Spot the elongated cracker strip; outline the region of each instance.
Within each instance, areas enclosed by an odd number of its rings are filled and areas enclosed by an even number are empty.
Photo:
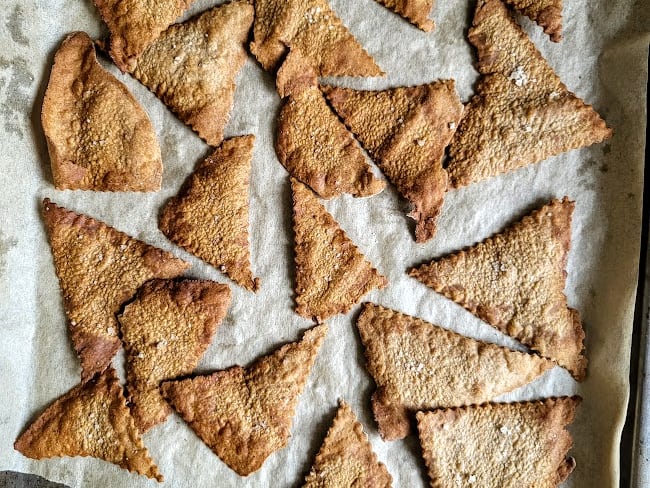
[[[562,37],[562,0],[504,0],[510,5],[523,14],[530,18],[544,29],[544,32],[549,35],[553,42],[559,42]]]

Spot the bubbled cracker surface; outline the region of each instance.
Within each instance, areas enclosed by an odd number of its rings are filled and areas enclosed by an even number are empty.
[[[542,26],[544,30],[551,38],[555,42],[560,42],[562,33],[562,0],[506,0],[507,3]]]
[[[433,30],[435,23],[428,18],[433,6],[434,0],[377,0],[377,1],[405,18],[419,28],[427,32]]]

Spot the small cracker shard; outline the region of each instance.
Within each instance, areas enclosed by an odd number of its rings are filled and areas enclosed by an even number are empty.
[[[518,11],[532,20],[541,26],[546,34],[548,34],[553,42],[559,42],[562,37],[562,0],[504,0]]]
[[[148,116],[126,87],[97,62],[94,45],[89,36],[82,32],[76,32],[66,37],[56,54],[42,108],[42,122],[50,156],[54,183],[57,189],[109,191],[156,191],[160,189],[162,173],[162,164],[160,150],[156,136]]]
[[[434,0],[378,0],[376,1],[403,17],[422,30],[426,32],[431,32],[434,28],[434,23],[428,18],[433,6]]]
[[[180,414],[200,438],[231,468],[240,475],[246,476],[258,470],[271,454],[287,445],[294,412],[319,348],[327,332],[327,326],[321,325],[307,331],[300,341],[286,345],[246,368],[237,366],[205,376],[198,376],[184,380],[164,382],[161,387],[164,396]]]
[[[109,30],[111,35],[109,52],[114,62],[124,72],[129,70],[143,51],[173,22],[189,7],[193,0],[157,0],[153,2],[149,0],[93,0]]]
[[[368,439],[350,406],[345,402],[341,400],[339,409],[316,458],[310,472],[306,478],[303,488],[326,488],[330,487],[349,488],[360,486],[378,488],[390,488],[392,484],[392,478],[387,469],[377,458]]]
[[[579,382],[585,378],[587,361],[582,354],[584,334],[578,311],[568,308],[564,291],[566,275],[565,269],[571,240],[571,219],[575,204],[565,197],[562,201],[555,200],[498,234],[466,250],[439,259],[411,270],[409,274],[439,293],[456,302],[487,323],[518,340],[540,354],[553,360],[570,371]]]
[[[254,140],[254,136],[250,135],[225,140],[213,154],[202,162],[188,179],[178,195],[170,200],[163,209],[159,221],[159,228],[169,239],[189,252],[220,269],[241,286],[251,291],[258,291],[259,279],[253,277],[250,264],[248,225],[248,196]]]
[[[129,71],[209,144],[215,146],[222,141],[224,128],[228,120],[234,99],[235,77],[246,61],[245,43],[253,20],[253,6],[244,0],[239,0],[213,8],[183,23],[172,25],[135,60]]]
[[[478,50],[478,69],[482,75],[477,85],[477,93],[466,107],[465,114],[450,146],[447,169],[453,186],[460,187],[532,164],[563,152],[601,142],[612,137],[612,131],[593,109],[569,91],[512,17],[500,0],[481,0],[478,5],[473,24],[469,34],[470,41]]]
[[[250,46],[251,52],[266,70],[276,71],[290,49],[301,51],[319,76],[380,76],[384,74],[372,58],[351,34],[331,8],[326,0],[255,0],[255,21],[253,31],[254,39]]]
[[[575,411],[581,400],[578,396],[546,399],[542,401],[504,404],[487,404],[462,408],[442,409],[431,412],[418,412],[417,418],[420,441],[432,488],[450,488],[460,486],[474,486],[488,488],[555,488],[566,480],[575,467],[575,459],[566,456],[573,442],[566,426],[574,421]]]
[[[402,439],[411,432],[411,415],[419,410],[446,407],[459,406],[487,401],[527,384],[554,366],[552,362],[538,356],[515,351],[493,344],[481,342],[441,328],[416,318],[367,302],[357,321],[357,325],[365,350],[367,368],[378,388],[372,397],[372,407],[382,438],[386,440]]]
[[[115,370],[109,367],[105,372],[77,386],[51,404],[27,429],[15,442],[14,448],[29,458],[40,459],[64,456],[90,456],[110,462],[130,471],[161,481],[163,477],[158,471],[142,441],[126,403]]]
[[[74,349],[80,357],[82,370],[82,382],[90,379],[95,373],[104,371],[119,348],[118,325],[115,315],[126,301],[133,297],[141,285],[152,278],[173,278],[183,273],[190,266],[171,254],[137,240],[90,217],[74,213],[45,199],[43,203],[43,216],[48,233],[56,270],[64,300],[64,305]]]
[[[416,242],[421,243],[432,238],[436,230],[436,219],[440,211],[448,184],[447,174],[442,165],[445,149],[451,140],[463,114],[463,106],[456,92],[453,79],[412,87],[402,87],[381,91],[361,91],[327,86],[322,88],[334,109],[397,189],[411,204],[412,210],[409,216],[416,220]]]
[[[350,133],[331,110],[317,84],[317,78],[302,56],[297,51],[291,51],[277,76],[278,92],[286,97],[278,119],[278,132],[275,145],[276,153],[280,162],[293,177],[308,185],[322,198],[331,198],[346,192],[360,198],[373,195],[383,190],[385,183],[375,178],[360,148]]]
[[[151,280],[140,289],[135,300],[126,306],[119,319],[126,355],[127,387],[130,408],[139,431],[144,432],[165,420],[171,410],[160,394],[159,385],[162,381],[190,374],[210,344],[215,332],[226,314],[232,295],[228,286],[205,280],[185,280],[181,281]]]
[[[367,293],[373,289],[380,289],[386,287],[389,281],[372,266],[308,188],[292,178],[296,276],[296,312],[303,317],[321,322],[331,316],[340,313],[345,313]]]

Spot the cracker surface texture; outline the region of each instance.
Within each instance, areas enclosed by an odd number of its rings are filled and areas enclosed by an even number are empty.
[[[428,32],[434,30],[434,22],[429,19],[429,15],[433,7],[434,0],[376,0],[381,4],[392,10],[396,13],[403,17],[423,31]]]
[[[121,345],[118,335],[119,325],[115,317],[124,303],[133,297],[140,286],[150,279],[175,277],[183,273],[189,265],[171,254],[137,240],[93,218],[72,212],[45,199],[43,203],[43,216],[48,234],[56,271],[62,292],[72,342],[81,362],[83,382],[89,379],[96,373],[104,371]]]
[[[159,386],[162,381],[172,379],[189,374],[193,371],[211,342],[216,331],[226,314],[231,298],[229,286],[206,280],[185,280],[181,281],[153,280],[146,283],[139,291],[135,300],[126,306],[119,319],[126,355],[127,389],[130,408],[139,431],[144,432],[165,420],[171,409],[160,393]]]
[[[419,319],[367,302],[356,323],[365,349],[366,366],[378,387],[372,397],[372,407],[382,438],[386,440],[401,439],[411,432],[411,419],[414,413],[420,410],[442,407],[452,407],[484,402],[529,383],[554,366],[552,362],[538,356],[475,340],[436,326]]]
[[[109,367],[105,372],[74,388],[59,398],[44,410],[40,415],[15,442],[14,448],[29,458],[38,459],[66,456],[90,456],[110,462],[130,471],[161,481],[163,479],[144,446],[126,403],[115,370]]]
[[[163,394],[206,445],[210,447],[220,459],[241,476],[246,476],[258,470],[270,455],[288,444],[293,415],[321,343],[327,333],[327,326],[320,325],[305,332],[300,341],[283,346],[270,355],[262,357],[248,368],[237,366],[205,376],[198,376],[184,380],[163,382],[162,387]]]
[[[543,28],[545,33],[549,35],[552,41],[559,42],[562,37],[562,0],[504,0],[522,14],[527,16]]]
[[[574,441],[565,427],[573,421],[576,409],[581,401],[579,397],[549,398],[543,401],[505,404],[489,404],[453,409],[443,409],[430,412],[418,412],[417,417],[419,435],[424,457],[429,472],[431,488],[449,488],[461,486],[475,486],[483,488],[555,488],[566,480],[575,467],[575,459],[566,456]]]
[[[55,187],[60,190],[131,191],[156,191],[160,189],[163,170],[160,149],[154,130],[146,113],[126,87],[97,62],[93,40],[84,32],[76,32],[66,37],[56,53],[43,103],[41,116],[50,158]]]
[[[257,291],[260,279],[254,278],[251,271],[248,228],[249,224],[249,208],[248,199],[254,141],[254,136],[248,135],[227,140],[196,168],[176,197],[170,199],[162,211],[159,221],[159,228],[170,240],[225,273],[239,285],[251,291]]]

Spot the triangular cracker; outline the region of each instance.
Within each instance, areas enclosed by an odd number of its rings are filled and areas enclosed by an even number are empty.
[[[292,178],[294,230],[295,234],[296,292],[296,312],[301,316],[321,322],[331,316],[340,313],[346,313],[367,293],[373,289],[386,287],[389,281],[372,266],[309,189]]]
[[[235,77],[246,61],[245,43],[253,20],[253,6],[245,0],[241,0],[220,5],[183,23],[172,25],[137,58],[129,71],[159,98],[184,122],[190,126],[209,144],[215,146],[222,141],[224,128],[228,120],[234,99]]]
[[[126,306],[119,319],[126,355],[127,388],[130,407],[138,429],[143,432],[164,421],[171,410],[160,394],[159,387],[161,382],[191,373],[210,344],[213,336],[225,315],[230,303],[231,293],[228,286],[205,280],[186,280],[177,282],[168,280],[151,280],[140,289],[135,300]]]
[[[169,200],[160,215],[159,228],[170,240],[219,269],[240,285],[250,291],[258,291],[259,279],[253,277],[250,264],[248,225],[248,197],[254,140],[254,136],[250,135],[228,139],[195,169],[177,196]]]
[[[161,387],[163,394],[202,440],[230,467],[240,475],[247,476],[260,468],[268,456],[287,445],[294,412],[321,343],[327,333],[327,326],[321,325],[307,331],[299,342],[287,344],[269,355],[261,358],[247,368],[237,366],[205,376],[199,376],[185,380],[164,382]]]
[[[74,348],[80,357],[82,370],[82,381],[88,380],[96,373],[104,370],[120,347],[118,333],[119,327],[115,315],[123,304],[133,296],[141,285],[152,278],[170,278],[180,275],[189,267],[187,263],[162,250],[139,241],[93,218],[72,212],[45,199],[43,213],[58,277],[64,300],[64,308],[69,321],[70,333]]]
[[[117,66],[124,72],[130,70],[138,56],[173,22],[189,7],[193,0],[93,0],[104,21],[108,25],[111,36],[110,41],[110,55]]]
[[[431,412],[418,412],[417,416],[419,435],[425,461],[428,468],[432,488],[454,488],[460,486],[474,486],[484,488],[555,488],[566,480],[575,467],[575,459],[565,457],[573,442],[566,426],[573,422],[575,411],[581,400],[579,397],[548,398],[544,401],[503,404],[489,404],[459,408],[438,410]]]
[[[343,24],[326,0],[254,0],[255,9],[254,38],[250,46],[251,52],[266,70],[276,71],[280,66],[289,49],[301,51],[316,72],[318,76],[380,76],[384,74],[375,62]]]
[[[448,184],[447,174],[442,165],[445,148],[449,143],[462,116],[463,106],[456,92],[453,79],[412,87],[402,87],[380,91],[361,91],[343,88],[327,87],[323,88],[330,102],[338,114],[401,194],[411,203],[412,211],[408,215],[417,221],[416,241],[422,243],[433,237],[436,229],[436,218],[440,211]]]
[[[144,446],[129,410],[114,368],[109,368],[102,374],[77,386],[51,404],[28,428],[15,442],[14,448],[29,458],[40,459],[64,456],[92,456],[115,464],[130,471],[162,481],[163,479]]]
[[[372,398],[372,407],[382,438],[386,440],[400,439],[408,435],[411,429],[411,415],[418,410],[457,406],[483,402],[527,384],[554,366],[552,362],[538,356],[475,340],[436,326],[419,319],[367,302],[356,323],[365,349],[367,368],[378,387]]]
[[[349,488],[358,487],[389,488],[392,484],[392,478],[384,464],[378,462],[377,458],[368,439],[350,406],[345,402],[341,400],[339,409],[315,460],[311,470],[305,481],[304,488]]]
[[[392,10],[399,15],[403,17],[422,30],[426,32],[431,32],[434,28],[434,22],[428,18],[433,6],[434,0],[376,0],[381,4]]]
[[[588,360],[582,355],[584,335],[578,311],[568,308],[564,291],[566,275],[565,269],[571,240],[571,218],[575,204],[565,197],[562,201],[555,200],[496,235],[464,251],[437,259],[431,263],[411,270],[409,274],[433,289],[458,303],[484,321],[568,369],[577,380],[584,380]]]
[[[82,32],[76,32],[66,37],[56,54],[42,108],[42,122],[50,156],[55,188],[60,189],[110,191],[158,191],[161,185],[162,169],[161,154],[155,132],[147,115],[126,87],[97,62],[94,45],[90,37]]]
[[[562,0],[504,0],[518,11],[532,20],[541,26],[546,34],[548,34],[553,42],[559,42],[562,37]]]
[[[477,84],[477,92],[466,108],[465,115],[451,144],[447,169],[453,186],[458,187],[521,168],[563,152],[601,142],[611,137],[612,131],[595,111],[569,91],[538,51],[532,42],[513,19],[501,0],[479,0],[469,40],[478,48],[478,69],[484,75]]]

